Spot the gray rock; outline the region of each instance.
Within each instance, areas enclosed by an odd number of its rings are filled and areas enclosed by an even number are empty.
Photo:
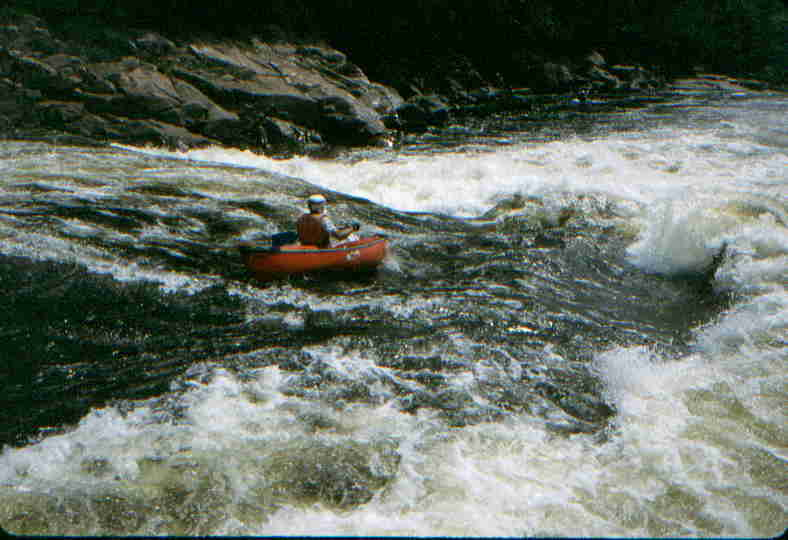
[[[313,46],[304,46],[298,48],[296,52],[301,55],[307,57],[315,57],[328,63],[341,65],[347,63],[347,58],[345,54],[339,51],[323,47]]]
[[[634,90],[643,90],[651,88],[656,88],[662,84],[658,76],[641,66],[637,65],[615,65],[608,68],[610,72],[623,81],[627,89]]]
[[[303,129],[289,122],[275,118],[265,118],[262,123],[262,144],[268,148],[296,148],[303,144],[308,138],[307,132]]]
[[[401,106],[397,108],[396,112],[404,129],[416,131],[425,129],[429,126],[443,125],[449,121],[449,108],[439,97],[418,95],[411,98]]]
[[[603,89],[617,89],[621,87],[622,83],[618,78],[607,71],[596,65],[593,65],[588,71],[588,76],[594,86]]]
[[[37,104],[36,109],[44,124],[62,128],[85,115],[85,107],[83,103],[71,102],[44,101]]]
[[[572,72],[569,66],[563,64],[559,64],[551,62],[548,62],[543,65],[543,81],[551,90],[560,91],[568,89],[572,87],[576,81],[576,77]]]
[[[0,96],[0,112],[22,105],[25,111],[5,114],[0,126],[6,129],[20,124],[22,116],[32,118],[31,129],[50,128],[100,140],[115,140],[174,145],[223,144],[266,148],[283,144],[292,148],[308,143],[374,144],[385,132],[383,119],[404,102],[395,90],[368,80],[365,74],[341,52],[325,46],[296,46],[278,42],[194,42],[182,48],[156,32],[145,32],[124,42],[126,50],[133,51],[131,56],[98,63],[67,53],[80,47],[54,39],[39,18],[22,18],[17,23],[0,26],[0,85],[7,95]]]
[[[159,56],[174,53],[176,48],[173,42],[157,33],[153,32],[147,32],[131,41],[132,47],[144,54],[155,56]]]
[[[37,90],[49,90],[58,92],[74,86],[63,79],[55,68],[32,56],[15,50],[3,49],[0,52],[0,69],[4,75],[8,75],[24,87]]]
[[[591,51],[584,59],[586,63],[590,66],[595,66],[599,68],[602,68],[607,64],[604,58],[599,52],[595,51]]]
[[[320,131],[332,140],[345,142],[368,141],[385,133],[385,127],[379,115],[371,109],[351,99],[340,96],[331,96],[318,101],[320,124]]]

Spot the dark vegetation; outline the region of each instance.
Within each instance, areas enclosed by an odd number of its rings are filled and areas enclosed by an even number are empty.
[[[230,0],[11,0],[8,10],[31,12],[44,18],[59,31],[101,46],[112,41],[113,29],[142,28],[156,30],[172,38],[204,36],[232,39],[258,35],[266,40],[323,41],[344,52],[373,79],[395,87],[405,94],[414,80],[422,88],[429,88],[435,69],[456,71],[456,76],[476,77],[513,86],[527,86],[532,68],[547,61],[572,62],[592,50],[600,51],[610,65],[635,63],[652,67],[670,77],[689,73],[696,68],[765,80],[785,86],[788,61],[788,11],[783,0],[530,0],[403,0],[399,2],[371,2],[367,0],[336,0],[328,3],[305,0],[274,0],[254,2]]]

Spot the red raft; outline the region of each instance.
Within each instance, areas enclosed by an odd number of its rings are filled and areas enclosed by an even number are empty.
[[[373,270],[382,262],[388,252],[388,240],[381,236],[370,236],[355,241],[342,243],[328,248],[319,248],[313,245],[302,245],[298,243],[290,243],[279,246],[267,247],[244,244],[239,246],[242,260],[251,273],[259,280],[268,280],[289,275],[325,271],[344,271],[353,272]]]

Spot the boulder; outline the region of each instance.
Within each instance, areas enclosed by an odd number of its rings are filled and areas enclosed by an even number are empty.
[[[746,79],[741,80],[732,78],[724,75],[719,75],[707,73],[698,73],[695,77],[678,79],[673,81],[668,87],[671,93],[682,95],[719,95],[725,93],[747,93],[758,92],[766,87],[758,84],[754,85],[754,81]]]
[[[123,132],[122,139],[134,144],[143,144],[151,142],[157,142],[165,147],[181,149],[214,145],[217,141],[190,131],[182,127],[155,120],[131,120],[120,117],[116,119],[115,127],[121,127]]]
[[[605,58],[597,51],[592,51],[583,58],[588,67],[595,66],[599,68],[603,68],[606,64]]]
[[[450,52],[430,59],[430,63],[434,68],[423,76],[422,87],[418,94],[428,94],[434,92],[448,99],[453,103],[467,103],[471,100],[468,91],[472,89],[477,89],[487,86],[487,82],[469,58],[458,53]]]
[[[446,124],[450,118],[448,106],[437,96],[427,96],[419,95],[411,98],[397,109],[396,111],[399,122],[402,128],[409,131],[419,131],[424,130],[428,127],[442,125]]]
[[[43,101],[36,105],[38,115],[42,124],[61,129],[85,115],[85,107],[83,103],[73,102]]]
[[[168,39],[155,32],[146,32],[131,41],[130,45],[135,49],[142,54],[150,56],[161,56],[174,53],[176,49],[176,45]]]
[[[96,54],[97,62],[66,52],[84,49],[77,43],[62,43],[52,37],[39,19],[33,18],[0,27],[0,80],[9,91],[0,104],[9,111],[12,105],[27,107],[26,114],[42,126],[109,140],[131,140],[155,143],[196,145],[211,142],[245,147],[327,143],[373,144],[386,132],[383,119],[404,102],[395,89],[369,81],[365,74],[341,52],[325,46],[297,46],[276,42],[266,43],[254,38],[248,42],[195,42],[181,47],[156,32],[113,33],[113,44],[123,37],[123,51],[132,51],[131,55]],[[19,120],[4,116],[4,130]]]
[[[313,57],[331,64],[342,65],[347,62],[347,58],[344,53],[329,48],[317,46],[302,46],[297,49],[296,53],[304,57]]]
[[[24,116],[24,110],[19,103],[19,86],[6,78],[0,78],[0,133],[4,132],[9,132],[17,125],[21,122]]]
[[[177,94],[177,98],[184,115],[185,125],[197,124],[208,125],[216,123],[230,123],[237,122],[239,118],[238,114],[226,110],[220,107],[204,94],[188,83],[173,77],[171,81],[174,89]]]
[[[400,94],[394,89],[379,83],[370,82],[363,95],[358,99],[380,115],[383,116],[393,113],[396,109],[404,103],[404,101]]]
[[[608,68],[610,72],[623,81],[625,88],[631,90],[644,90],[657,88],[662,85],[659,77],[643,67],[638,65],[615,65]]]
[[[75,88],[75,83],[61,76],[57,69],[31,55],[14,50],[0,49],[0,68],[3,74],[27,88],[37,90],[43,90],[60,93]]]
[[[19,15],[12,23],[0,24],[0,47],[24,51],[36,51],[40,54],[53,54],[64,49],[64,44],[52,36],[44,21],[37,17],[30,15]]]
[[[577,78],[572,72],[569,66],[552,62],[546,62],[542,67],[543,80],[538,81],[548,89],[554,91],[565,91],[574,88]]]
[[[179,96],[171,80],[160,72],[153,65],[132,65],[128,68],[122,64],[114,64],[111,68],[115,68],[105,77],[114,84],[118,91],[112,103],[117,113],[132,118],[158,118],[180,124],[184,123],[177,110],[180,104]]]
[[[596,65],[592,65],[587,72],[587,76],[590,80],[592,86],[598,90],[614,90],[619,88],[622,86],[622,82],[616,77],[604,69]]]
[[[274,150],[301,148],[310,138],[318,140],[316,135],[308,133],[307,131],[289,122],[274,118],[264,118],[261,124],[261,142],[264,147]]]
[[[537,92],[550,93],[566,92],[574,89],[578,86],[580,79],[568,62],[559,63],[551,60],[543,55],[527,49],[515,49],[510,54],[512,69],[516,76],[516,82],[521,83]],[[599,60],[593,57],[594,62]],[[587,62],[588,66],[594,65]]]
[[[182,149],[200,147],[217,144],[216,140],[194,133],[182,127],[155,120],[132,119],[121,117],[107,116],[101,119],[105,122],[101,127],[104,131],[106,138],[116,140],[130,144],[154,144],[176,149]]]
[[[359,142],[370,141],[384,134],[385,126],[377,113],[359,103],[341,96],[329,96],[318,101],[320,125],[319,131],[332,141],[339,142]]]
[[[376,84],[369,83],[364,76],[353,79],[333,69],[329,69],[329,65],[347,65],[343,54],[315,47],[297,49],[283,45],[272,45],[256,42],[253,49],[245,49],[236,45],[192,44],[189,49],[199,61],[174,70],[175,75],[190,82],[219,103],[231,108],[239,103],[253,103],[266,117],[273,117],[320,132],[330,142],[350,142],[361,143],[372,140],[384,131],[380,112],[387,112],[398,103],[397,94]]]
[[[117,88],[118,92],[112,102],[118,113],[130,117],[153,118],[179,125],[188,126],[206,122],[223,121],[227,122],[238,121],[238,116],[221,108],[196,88],[187,82],[172,78],[160,72],[154,65],[141,65],[127,69],[121,64],[106,76]]]

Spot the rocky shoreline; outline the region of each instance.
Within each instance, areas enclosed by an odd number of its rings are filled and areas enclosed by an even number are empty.
[[[504,81],[487,82],[469,66],[460,67],[462,73],[455,76],[456,66],[444,66],[438,88],[418,88],[417,83],[400,90],[369,80],[362,68],[352,63],[344,53],[324,45],[302,45],[284,42],[199,40],[178,43],[154,32],[129,30],[108,50],[94,51],[79,43],[58,37],[41,18],[20,15],[17,20],[0,22],[0,139],[44,140],[61,144],[101,145],[113,142],[137,145],[155,145],[183,149],[213,145],[231,146],[274,155],[314,152],[331,147],[390,144],[398,133],[423,130],[450,122],[453,116],[511,110],[530,110],[537,104],[551,101],[571,102],[583,107],[594,96],[667,96],[765,91],[766,84],[709,74],[671,82],[644,66],[608,66],[600,53],[591,52],[572,64],[546,62],[534,68],[534,88],[507,88]]]

